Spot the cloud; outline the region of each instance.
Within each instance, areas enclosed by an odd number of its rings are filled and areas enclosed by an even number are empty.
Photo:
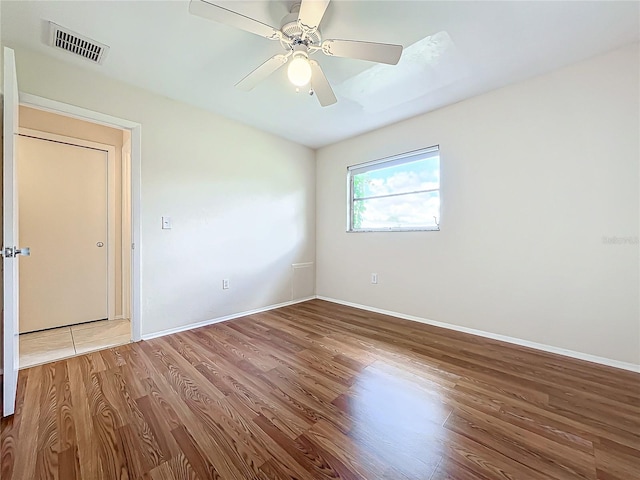
[[[379,197],[360,201],[361,208],[359,214],[360,228],[390,228],[432,226],[436,225],[435,217],[439,219],[440,212],[439,182],[440,178],[439,165],[439,157],[368,171],[358,175],[362,181],[363,190],[360,198]],[[386,195],[397,194],[391,197]],[[430,192],[424,190],[436,190]]]
[[[434,216],[439,219],[440,201],[439,192],[410,194],[397,197],[374,199],[364,201],[364,210],[362,214],[361,228],[393,228],[404,227],[435,226]]]

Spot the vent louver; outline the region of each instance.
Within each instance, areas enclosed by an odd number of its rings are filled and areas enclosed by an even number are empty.
[[[102,64],[109,49],[108,46],[53,23],[49,22],[50,28],[49,45],[66,51],[84,58],[94,63]]]

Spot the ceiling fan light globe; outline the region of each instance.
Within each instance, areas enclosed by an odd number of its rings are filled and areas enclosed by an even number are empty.
[[[301,87],[309,83],[312,75],[311,67],[306,57],[304,56],[296,56],[290,63],[287,72],[290,82],[297,87]]]

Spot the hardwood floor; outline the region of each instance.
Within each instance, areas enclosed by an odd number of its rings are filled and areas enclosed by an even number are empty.
[[[316,300],[144,342],[122,346],[20,371],[16,415],[2,422],[1,478],[20,480],[55,478],[63,480],[124,479],[394,479],[468,480],[473,479],[640,479],[640,375],[329,303]]]

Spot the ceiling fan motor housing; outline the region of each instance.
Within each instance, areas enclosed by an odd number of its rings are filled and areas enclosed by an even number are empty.
[[[298,22],[298,16],[299,4],[294,4],[290,13],[283,18],[281,24],[281,32],[295,42],[298,41],[307,45],[307,46],[312,45],[319,46],[321,42],[321,36],[319,28],[312,32],[308,32],[303,36],[303,31]]]

